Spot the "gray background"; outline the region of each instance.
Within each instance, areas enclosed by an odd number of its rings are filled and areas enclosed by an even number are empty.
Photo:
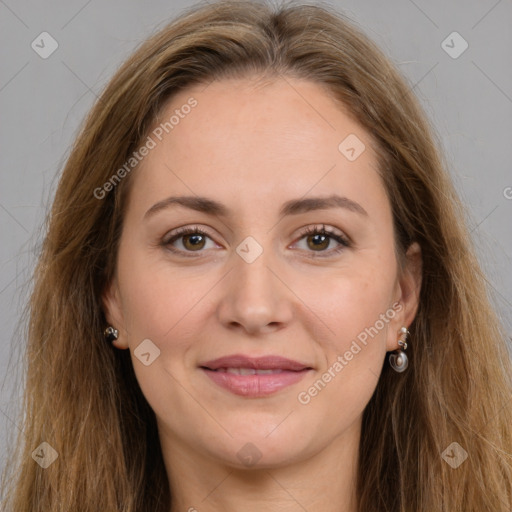
[[[34,1],[0,0],[0,41],[2,52],[0,83],[0,162],[0,326],[0,467],[4,465],[6,448],[18,428],[14,421],[20,387],[19,359],[24,340],[23,331],[17,329],[30,286],[30,277],[42,235],[43,222],[61,169],[81,121],[112,74],[138,43],[192,2],[98,0],[48,1],[43,4]],[[469,211],[469,225],[498,309],[510,334],[512,330],[511,220],[512,216],[512,28],[512,0],[451,1],[394,0],[386,1],[330,1],[361,26],[395,62],[410,81],[438,131],[456,185]],[[58,42],[58,49],[46,59],[41,58],[30,45],[44,30]],[[470,46],[457,58],[453,58],[442,48],[442,42],[456,30]],[[462,48],[460,40],[447,38],[452,53]]]

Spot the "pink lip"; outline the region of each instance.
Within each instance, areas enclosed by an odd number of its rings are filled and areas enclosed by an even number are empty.
[[[312,368],[302,363],[278,356],[266,356],[255,358],[237,354],[230,356],[224,357],[203,363],[200,366],[207,376],[218,385],[237,395],[248,397],[262,397],[276,392],[301,380]],[[277,373],[246,375],[242,375],[231,373],[226,373],[226,368],[246,368],[258,370],[275,370]]]

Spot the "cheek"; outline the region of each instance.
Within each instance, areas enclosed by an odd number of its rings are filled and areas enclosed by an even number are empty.
[[[328,328],[327,332],[334,349],[343,350],[353,340],[357,338],[364,339],[364,335],[358,336],[376,325],[378,334],[372,329],[373,337],[384,339],[389,321],[394,316],[393,312],[389,312],[394,286],[394,281],[390,272],[385,273],[381,268],[367,266],[361,270],[351,266],[350,270],[335,276],[330,276],[324,280],[312,281],[307,288],[308,304]],[[382,315],[387,316],[381,321]]]
[[[182,384],[187,382],[189,369],[190,352],[195,346],[194,341],[200,340],[202,331],[204,337],[204,308],[207,301],[205,296],[218,280],[207,273],[200,275],[191,271],[173,270],[167,262],[149,257],[147,253],[137,256],[135,251],[126,251],[130,256],[119,261],[118,271],[119,281],[122,285],[121,292],[123,299],[122,305],[133,366],[139,386],[152,408],[161,415],[166,416],[169,410],[177,410],[186,411],[190,404],[190,396],[184,389]],[[150,364],[146,365],[139,357],[142,340],[151,340],[150,351]]]
[[[141,249],[140,244],[128,238],[121,247],[118,265],[118,277],[121,288],[123,314],[131,348],[142,339],[149,338],[160,344],[165,344],[167,339],[172,338],[176,339],[175,333],[187,327],[188,318],[200,304],[202,299],[215,283],[215,276],[205,270],[194,268],[175,268],[167,261],[158,248],[150,249]]]
[[[312,310],[319,313],[315,324],[327,335],[321,340],[320,351],[323,365],[315,379],[309,387],[304,387],[298,402],[305,405],[310,404],[315,413],[321,416],[328,410],[338,406],[343,412],[332,424],[349,421],[356,418],[363,410],[374,391],[379,378],[386,352],[386,342],[389,326],[396,313],[392,306],[391,300],[394,281],[390,272],[384,273],[381,267],[366,266],[358,271],[354,266],[351,271],[325,282],[317,281],[309,288],[309,305]]]

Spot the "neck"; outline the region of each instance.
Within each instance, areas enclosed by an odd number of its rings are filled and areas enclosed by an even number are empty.
[[[242,469],[195,451],[177,440],[159,433],[172,496],[172,512],[236,512],[242,510],[246,512],[268,512],[278,510],[285,512],[294,512],[306,510],[310,512],[356,512],[356,478],[360,428],[359,424],[334,440],[320,452],[303,459],[297,456],[295,461],[267,467],[257,465],[251,468]]]

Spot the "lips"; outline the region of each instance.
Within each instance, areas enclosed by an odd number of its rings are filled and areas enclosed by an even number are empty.
[[[203,363],[199,366],[212,370],[236,368],[241,368],[259,370],[277,370],[300,371],[309,368],[308,365],[292,360],[278,356],[265,356],[254,358],[238,354],[227,356]]]
[[[205,374],[217,385],[237,395],[247,397],[263,397],[274,393],[301,380],[312,368],[303,363],[278,356],[266,356],[254,358],[238,354],[236,354],[201,363],[200,367]]]
[[[281,373],[284,370],[280,369],[265,369],[243,368],[219,368],[212,371],[241,375],[260,375]]]

